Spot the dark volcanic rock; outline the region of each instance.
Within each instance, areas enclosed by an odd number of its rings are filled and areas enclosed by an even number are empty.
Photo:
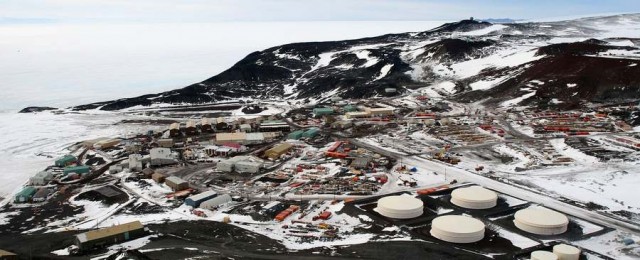
[[[44,107],[30,106],[32,107],[27,107],[19,111],[18,113],[32,113],[45,111],[50,110],[57,110],[57,108],[49,107]]]

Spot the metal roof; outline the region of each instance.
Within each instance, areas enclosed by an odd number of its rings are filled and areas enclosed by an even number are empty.
[[[143,229],[144,227],[140,221],[135,221],[128,223],[114,226],[90,231],[76,235],[76,238],[82,243],[107,237],[135,230]]]

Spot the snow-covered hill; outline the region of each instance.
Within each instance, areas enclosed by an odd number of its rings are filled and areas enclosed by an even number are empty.
[[[453,99],[468,102],[483,100],[486,104],[505,107],[524,105],[551,106],[566,108],[582,105],[586,102],[625,102],[640,98],[640,47],[640,13],[555,22],[498,24],[469,20],[445,24],[430,31],[387,35],[347,41],[296,43],[279,46],[252,53],[227,70],[200,83],[172,91],[79,106],[74,109],[117,110],[134,106],[173,103],[205,103],[233,99],[280,98],[320,102],[336,95],[346,98],[360,98],[385,95],[385,88],[397,88],[401,94],[408,89],[429,88]]]

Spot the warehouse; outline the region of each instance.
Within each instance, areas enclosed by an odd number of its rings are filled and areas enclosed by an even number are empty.
[[[170,138],[164,138],[166,139],[161,139],[157,140],[157,143],[159,147],[166,148],[173,148],[174,144],[174,140]]]
[[[167,148],[153,148],[149,151],[150,153],[150,163],[152,166],[156,166],[173,164],[177,163],[177,159],[175,154],[172,153],[171,149]]]
[[[194,135],[198,134],[195,121],[191,120],[188,120],[186,124],[186,131],[185,131],[187,135]]]
[[[386,108],[373,108],[365,107],[365,112],[367,112],[370,116],[375,117],[386,116],[393,115],[394,111],[394,109],[385,107]]]
[[[304,130],[298,130],[293,132],[292,132],[288,135],[288,139],[298,140],[303,137]]]
[[[367,168],[372,161],[372,158],[368,157],[360,157],[353,159],[350,165],[350,166],[356,169],[362,169]]]
[[[470,217],[458,215],[449,215],[445,216],[436,217],[432,222],[432,227],[429,233],[434,237],[441,240],[453,243],[471,243],[479,241],[484,238],[485,230],[485,224],[481,221]]]
[[[313,138],[317,136],[320,132],[320,129],[315,127],[313,127],[303,133],[302,137],[307,138]]]
[[[169,135],[172,137],[176,137],[180,135],[180,124],[178,123],[172,123],[169,128]]]
[[[553,247],[553,253],[558,256],[558,260],[580,260],[581,250],[576,247],[564,244],[558,244]]]
[[[89,173],[91,170],[92,169],[88,166],[84,165],[82,166],[78,166],[68,167],[64,168],[63,173],[64,175],[68,175],[74,173],[78,174],[79,175],[83,175]]]
[[[262,165],[261,163],[252,161],[239,161],[235,163],[234,168],[236,172],[241,173],[258,173]]]
[[[223,160],[219,161],[216,165],[216,169],[219,171],[226,172],[232,172],[234,168],[235,160],[232,159],[234,158],[229,158],[231,159]]]
[[[203,117],[201,120],[201,131],[204,133],[212,132],[213,130],[211,123],[211,121],[209,118]]]
[[[260,144],[265,142],[265,138],[263,134],[264,133],[247,133],[245,136],[245,141],[244,143],[248,145],[255,144]]]
[[[273,160],[279,158],[284,154],[288,152],[292,147],[293,149],[293,145],[289,143],[282,143],[266,151],[265,152],[265,156]]]
[[[241,124],[239,127],[240,131],[245,132],[251,132],[252,128],[250,124]]]
[[[128,223],[90,231],[76,235],[75,236],[75,243],[80,251],[87,251],[96,248],[101,248],[113,244],[138,238],[143,236],[147,233],[140,221],[136,221]]]
[[[313,113],[315,117],[318,117],[326,115],[330,115],[334,113],[334,109],[329,107],[322,107],[320,108],[315,108],[313,109]]]
[[[347,112],[346,114],[345,112],[345,117],[350,119],[359,118],[364,118],[372,116],[367,112]]]
[[[486,209],[494,207],[497,205],[497,194],[492,191],[479,186],[472,186],[470,187],[458,188],[454,190],[451,194],[451,203],[457,206],[469,209]]]
[[[98,149],[98,150],[111,148],[117,146],[122,141],[119,139],[106,139],[108,140],[103,140],[95,143],[93,146],[94,149]]]
[[[569,221],[565,215],[549,209],[541,207],[531,207],[529,208],[523,209],[516,212],[514,217],[514,221],[515,226],[522,230],[533,234],[544,235],[554,235],[566,232]]]
[[[354,106],[350,104],[345,106],[344,105],[343,110],[346,112],[353,112],[358,111],[357,107]]]
[[[49,172],[45,171],[40,171],[42,172],[39,172],[34,176],[30,178],[30,183],[33,185],[38,185],[36,186],[45,185],[50,182],[53,178],[53,174]]]
[[[160,183],[164,182],[164,181],[166,177],[165,175],[161,173],[156,172],[154,173],[153,173],[151,177],[155,182]]]
[[[31,201],[32,198],[37,191],[37,189],[33,187],[29,186],[28,186],[24,188],[19,192],[15,195],[15,202],[18,203],[25,203]]]
[[[188,197],[185,201],[185,204],[192,207],[196,208],[199,207],[202,202],[209,200],[217,196],[218,194],[214,191],[206,191],[199,194]]]
[[[420,200],[410,196],[404,195],[400,195],[396,196],[390,196],[384,197],[378,200],[377,207],[373,210],[386,217],[397,219],[407,219],[419,217],[423,214],[423,202]]]
[[[52,192],[49,188],[43,187],[42,187],[37,190],[37,192],[33,195],[32,200],[34,202],[41,202],[45,201]]]
[[[215,210],[216,209],[220,206],[227,203],[231,202],[232,200],[231,196],[228,194],[223,194],[221,195],[203,202],[200,204],[200,208],[211,210]]]
[[[246,133],[240,132],[236,133],[217,133],[215,143],[217,144],[221,144],[229,142],[245,143],[246,139]]]
[[[142,155],[138,154],[130,154],[129,157],[128,162],[128,166],[129,170],[136,171],[141,171],[143,168],[143,159]]]
[[[70,155],[66,155],[60,158],[55,161],[55,166],[60,167],[65,167],[76,163],[77,159],[75,156]]]
[[[284,131],[286,132],[290,131],[290,125],[283,121],[279,120],[271,120],[269,121],[265,121],[261,123],[259,127],[260,131]]]
[[[165,177],[165,184],[173,190],[176,191],[180,191],[189,188],[189,183],[186,181],[178,177],[175,176]]]

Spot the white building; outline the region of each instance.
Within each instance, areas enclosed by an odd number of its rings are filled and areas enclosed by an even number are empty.
[[[167,148],[152,148],[150,151],[150,162],[152,166],[166,165],[171,164],[177,163],[177,155],[173,153],[172,153],[171,149]]]
[[[128,167],[129,165],[129,170],[136,171],[141,171],[143,168],[143,159],[142,155],[138,154],[133,154],[129,155],[129,162]]]
[[[233,171],[241,173],[257,173],[263,166],[263,161],[257,158],[249,156],[237,156],[232,158],[218,162],[216,167],[218,171],[227,172],[233,172]]]
[[[30,178],[30,181],[32,185],[45,185],[50,182],[53,178],[53,177],[52,173],[46,171],[43,171],[39,172],[34,176]]]

